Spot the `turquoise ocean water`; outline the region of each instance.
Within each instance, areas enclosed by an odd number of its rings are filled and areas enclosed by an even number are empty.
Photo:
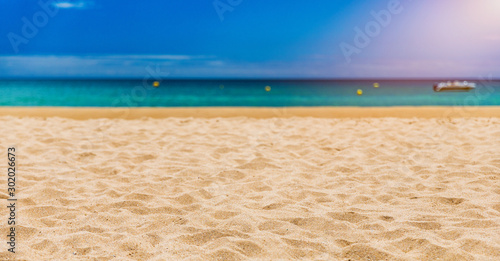
[[[159,88],[153,88],[153,81],[131,80],[1,80],[0,85],[0,106],[72,106],[95,107],[185,107],[210,106],[266,106],[271,107],[294,106],[465,106],[489,106],[500,105],[500,81],[477,80],[477,89],[469,92],[433,92],[432,85],[437,81],[423,80],[414,81],[400,80],[161,80]],[[373,88],[373,82],[379,82],[380,88]],[[357,89],[363,90],[363,95],[357,96]],[[266,91],[266,86],[270,86],[270,91]]]

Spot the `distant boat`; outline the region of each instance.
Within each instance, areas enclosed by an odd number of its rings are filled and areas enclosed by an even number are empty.
[[[476,84],[474,83],[469,82],[465,81],[455,81],[453,82],[450,81],[446,82],[442,82],[434,84],[433,88],[435,92],[448,91],[468,91],[476,88]]]

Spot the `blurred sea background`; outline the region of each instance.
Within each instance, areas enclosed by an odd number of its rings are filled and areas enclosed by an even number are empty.
[[[477,88],[468,92],[433,92],[432,85],[440,80],[179,80],[163,79],[155,84],[154,80],[0,80],[0,106],[57,106],[80,107],[202,107],[225,106],[266,107],[305,106],[470,106],[500,106],[500,81],[485,80],[477,81]],[[362,96],[357,92],[362,90]]]

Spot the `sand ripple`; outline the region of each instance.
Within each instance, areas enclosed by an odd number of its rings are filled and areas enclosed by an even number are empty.
[[[186,118],[127,120],[91,120],[79,121],[57,118],[42,119],[2,117],[0,121],[5,128],[0,129],[2,149],[14,143],[18,146],[19,204],[19,258],[30,260],[219,260],[265,259],[364,260],[499,260],[500,254],[500,120],[496,119],[316,119],[312,118],[266,119],[231,118],[227,119],[204,119]],[[0,251],[0,260],[10,258],[4,247]],[[5,218],[8,209],[0,208],[0,215]],[[6,235],[7,229],[2,225],[0,233]],[[0,198],[7,198],[2,188]],[[5,169],[6,160],[0,163]]]

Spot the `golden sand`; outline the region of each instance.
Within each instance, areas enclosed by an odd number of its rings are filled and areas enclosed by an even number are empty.
[[[245,117],[220,118],[110,119],[22,118],[1,116],[1,147],[5,154],[8,146],[17,145],[18,181],[18,250],[15,257],[21,260],[274,260],[282,259],[334,260],[500,260],[500,118],[322,118],[302,117],[256,119]],[[7,208],[1,207],[0,234],[7,235]],[[13,259],[3,242],[0,248],[0,260]],[[0,184],[0,199],[6,202],[6,173]],[[4,174],[7,167],[5,158],[0,164]]]
[[[80,120],[105,118],[138,119],[146,117],[155,118],[182,117],[211,118],[245,117],[256,118],[277,118],[304,117],[327,118],[359,118],[363,117],[378,118],[392,117],[401,118],[444,118],[495,117],[500,118],[500,106],[494,106],[468,107],[464,106],[448,107],[445,106],[435,107],[427,107],[295,107],[289,108],[223,107],[175,108],[131,108],[127,107],[109,108],[95,108],[35,107],[0,107],[0,116],[35,117],[51,117],[55,116]]]

